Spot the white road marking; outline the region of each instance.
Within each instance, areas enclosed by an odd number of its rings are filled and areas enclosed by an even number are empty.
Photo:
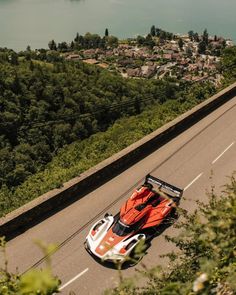
[[[66,283],[62,286],[59,288],[59,291],[63,290],[65,288],[70,284],[86,273],[89,269],[90,268],[87,268],[73,278]]]
[[[220,159],[222,155],[226,152],[233,146],[235,142],[232,142],[219,156],[211,163],[213,164],[219,159]]]
[[[201,173],[188,184],[184,189],[184,192],[186,190],[195,182],[202,176],[203,172]]]

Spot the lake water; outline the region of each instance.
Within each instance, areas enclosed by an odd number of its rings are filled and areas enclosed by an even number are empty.
[[[118,36],[119,38],[132,37],[139,34],[143,35],[149,32],[151,25],[176,33],[187,33],[190,29],[201,33],[206,27],[211,35],[217,34],[225,37],[232,38],[236,43],[236,0],[0,0],[0,47],[6,47],[18,50],[25,49],[28,44],[33,48],[47,48],[48,41],[53,39],[57,42],[66,41],[71,41],[77,32],[83,34],[89,31],[93,33],[104,34],[105,28],[109,28],[109,33]]]

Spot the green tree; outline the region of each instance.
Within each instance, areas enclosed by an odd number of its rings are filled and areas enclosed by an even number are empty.
[[[207,46],[205,42],[204,41],[200,41],[198,45],[198,53],[200,54],[204,54],[206,50]]]
[[[202,41],[205,42],[206,45],[208,45],[209,41],[208,39],[209,37],[207,30],[208,29],[205,29],[202,36]]]
[[[108,36],[106,40],[107,44],[107,46],[112,47],[113,48],[118,46],[118,38],[114,36],[110,35],[111,36]]]
[[[223,56],[221,64],[221,73],[224,74],[226,81],[225,79],[225,83],[231,83],[235,81],[236,77],[236,46],[232,46],[234,47],[230,47],[223,50]]]
[[[156,33],[154,34],[158,37],[160,37],[160,35],[162,31],[160,28],[156,28]]]
[[[195,42],[199,42],[200,41],[198,33],[196,32],[193,36]]]
[[[191,29],[188,33],[188,35],[191,41],[193,41],[194,37],[194,31],[192,30]]]
[[[62,43],[58,43],[57,49],[62,52],[64,52],[68,51],[69,47],[67,43],[65,42],[60,42]]]
[[[79,33],[77,31],[76,36],[74,39],[75,42],[79,42]]]
[[[193,53],[191,48],[189,47],[186,48],[186,53],[189,58],[193,56]]]
[[[109,36],[109,32],[107,27],[105,30],[105,37],[108,37]]]
[[[48,44],[49,49],[52,50],[57,50],[57,46],[55,41],[53,40],[51,40]]]
[[[151,36],[155,37],[154,36],[156,35],[156,29],[154,25],[152,25],[150,31]]]
[[[145,37],[138,35],[137,38],[137,43],[140,47],[141,46],[145,43]]]
[[[179,38],[178,43],[180,50],[183,50],[183,47],[184,43],[182,39],[183,38]]]
[[[151,35],[149,34],[148,34],[145,39],[145,41],[144,45],[150,47],[148,48],[153,48],[154,45],[155,47],[155,42],[153,40]]]
[[[75,44],[74,41],[71,41],[70,45],[70,49],[73,50],[75,48]]]
[[[18,55],[13,51],[12,51],[9,56],[8,59],[9,57],[9,62],[13,65],[18,65],[19,64],[18,59]]]

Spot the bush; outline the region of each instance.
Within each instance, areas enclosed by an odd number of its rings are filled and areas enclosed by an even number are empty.
[[[51,270],[50,263],[50,259],[49,255],[46,260],[47,267],[41,270],[37,269],[32,269],[21,275],[8,272],[7,264],[6,249],[6,244],[4,238],[0,238],[0,247],[4,257],[4,266],[0,267],[0,294],[5,295],[16,295],[14,294],[23,295],[51,295],[57,293],[59,289],[60,282],[58,278],[53,275]],[[39,246],[43,251],[45,256],[51,254],[49,253],[55,252],[56,249],[54,245],[45,246],[44,244],[38,242]]]

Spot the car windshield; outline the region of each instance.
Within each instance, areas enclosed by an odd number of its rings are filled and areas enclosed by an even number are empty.
[[[133,230],[133,226],[131,226],[123,224],[119,219],[115,224],[112,229],[113,233],[114,233],[120,236],[124,236],[130,234]]]
[[[136,223],[131,225],[127,225],[121,222],[121,220],[118,220],[114,225],[112,229],[113,233],[114,233],[119,236],[125,236],[135,231],[140,227],[143,222],[144,219],[143,218],[137,222]]]

